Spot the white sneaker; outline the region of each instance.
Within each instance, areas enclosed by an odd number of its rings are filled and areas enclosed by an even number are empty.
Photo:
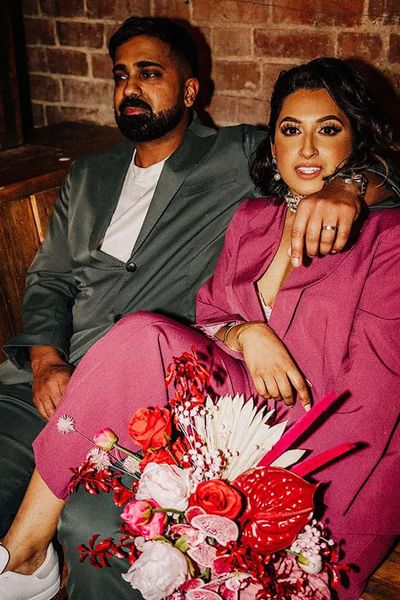
[[[9,551],[0,543],[0,600],[51,600],[60,588],[59,564],[58,557],[52,544],[49,545],[45,561],[35,572],[30,575],[25,575],[10,571],[3,572],[9,561]]]

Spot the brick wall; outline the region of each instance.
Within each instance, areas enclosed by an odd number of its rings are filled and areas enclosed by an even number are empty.
[[[265,122],[267,100],[271,92],[271,86],[281,68],[322,55],[332,55],[361,58],[382,71],[400,91],[400,0],[103,0],[23,0],[24,18],[35,126],[67,120],[96,122],[102,124],[113,123],[112,98],[112,84],[106,46],[109,35],[130,14],[166,16],[187,19],[202,32],[211,49],[212,57],[212,75],[215,91],[207,110],[216,123],[221,125],[242,122],[258,123]]]

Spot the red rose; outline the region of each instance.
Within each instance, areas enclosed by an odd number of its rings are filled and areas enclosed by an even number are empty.
[[[146,465],[151,462],[162,464],[167,464],[176,465],[176,461],[179,463],[179,467],[184,468],[189,468],[191,464],[183,463],[182,458],[188,451],[180,439],[179,439],[173,443],[171,448],[173,455],[165,448],[163,448],[156,450],[151,450],[146,451],[142,460],[140,463],[140,470],[143,471]],[[176,458],[175,462],[174,458]]]
[[[240,493],[222,480],[217,479],[200,483],[189,499],[189,504],[193,506],[198,506],[202,508],[209,514],[218,515],[231,519],[235,519],[241,511],[243,506],[242,497]]]
[[[132,417],[128,427],[128,433],[134,441],[145,450],[150,449],[158,449],[164,447],[168,442],[171,436],[172,430],[171,412],[166,408],[143,408],[137,410]]]

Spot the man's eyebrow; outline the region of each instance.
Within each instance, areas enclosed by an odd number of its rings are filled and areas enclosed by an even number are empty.
[[[335,120],[339,122],[343,125],[345,125],[344,124],[340,117],[336,115],[327,115],[317,119],[316,123],[321,123],[328,120]],[[298,119],[290,116],[285,116],[287,117],[282,118],[280,122],[281,125],[284,121],[288,121],[296,123],[301,123],[301,120]]]
[[[161,63],[154,61],[146,60],[142,60],[135,63],[133,63],[133,66],[140,69],[142,68],[153,67],[157,67],[163,69],[164,67]],[[117,63],[119,64],[114,65],[112,69],[113,72],[123,70],[127,71],[127,65],[122,63]]]

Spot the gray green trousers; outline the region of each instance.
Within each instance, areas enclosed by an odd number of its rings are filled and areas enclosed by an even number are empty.
[[[87,544],[91,535],[98,533],[101,537],[118,536],[119,517],[121,509],[115,506],[110,496],[103,494],[94,497],[81,490],[70,496],[59,523],[58,539],[64,548],[69,571],[68,582],[68,600],[111,600],[115,598],[122,600],[142,600],[141,594],[133,589],[122,579],[121,574],[127,571],[129,564],[125,561],[116,559],[109,561],[113,568],[95,569],[86,562],[80,563],[77,548],[82,543]],[[20,504],[34,468],[34,462],[31,443],[45,424],[33,405],[31,397],[31,385],[27,383],[7,385],[0,384],[0,538],[7,531]]]

